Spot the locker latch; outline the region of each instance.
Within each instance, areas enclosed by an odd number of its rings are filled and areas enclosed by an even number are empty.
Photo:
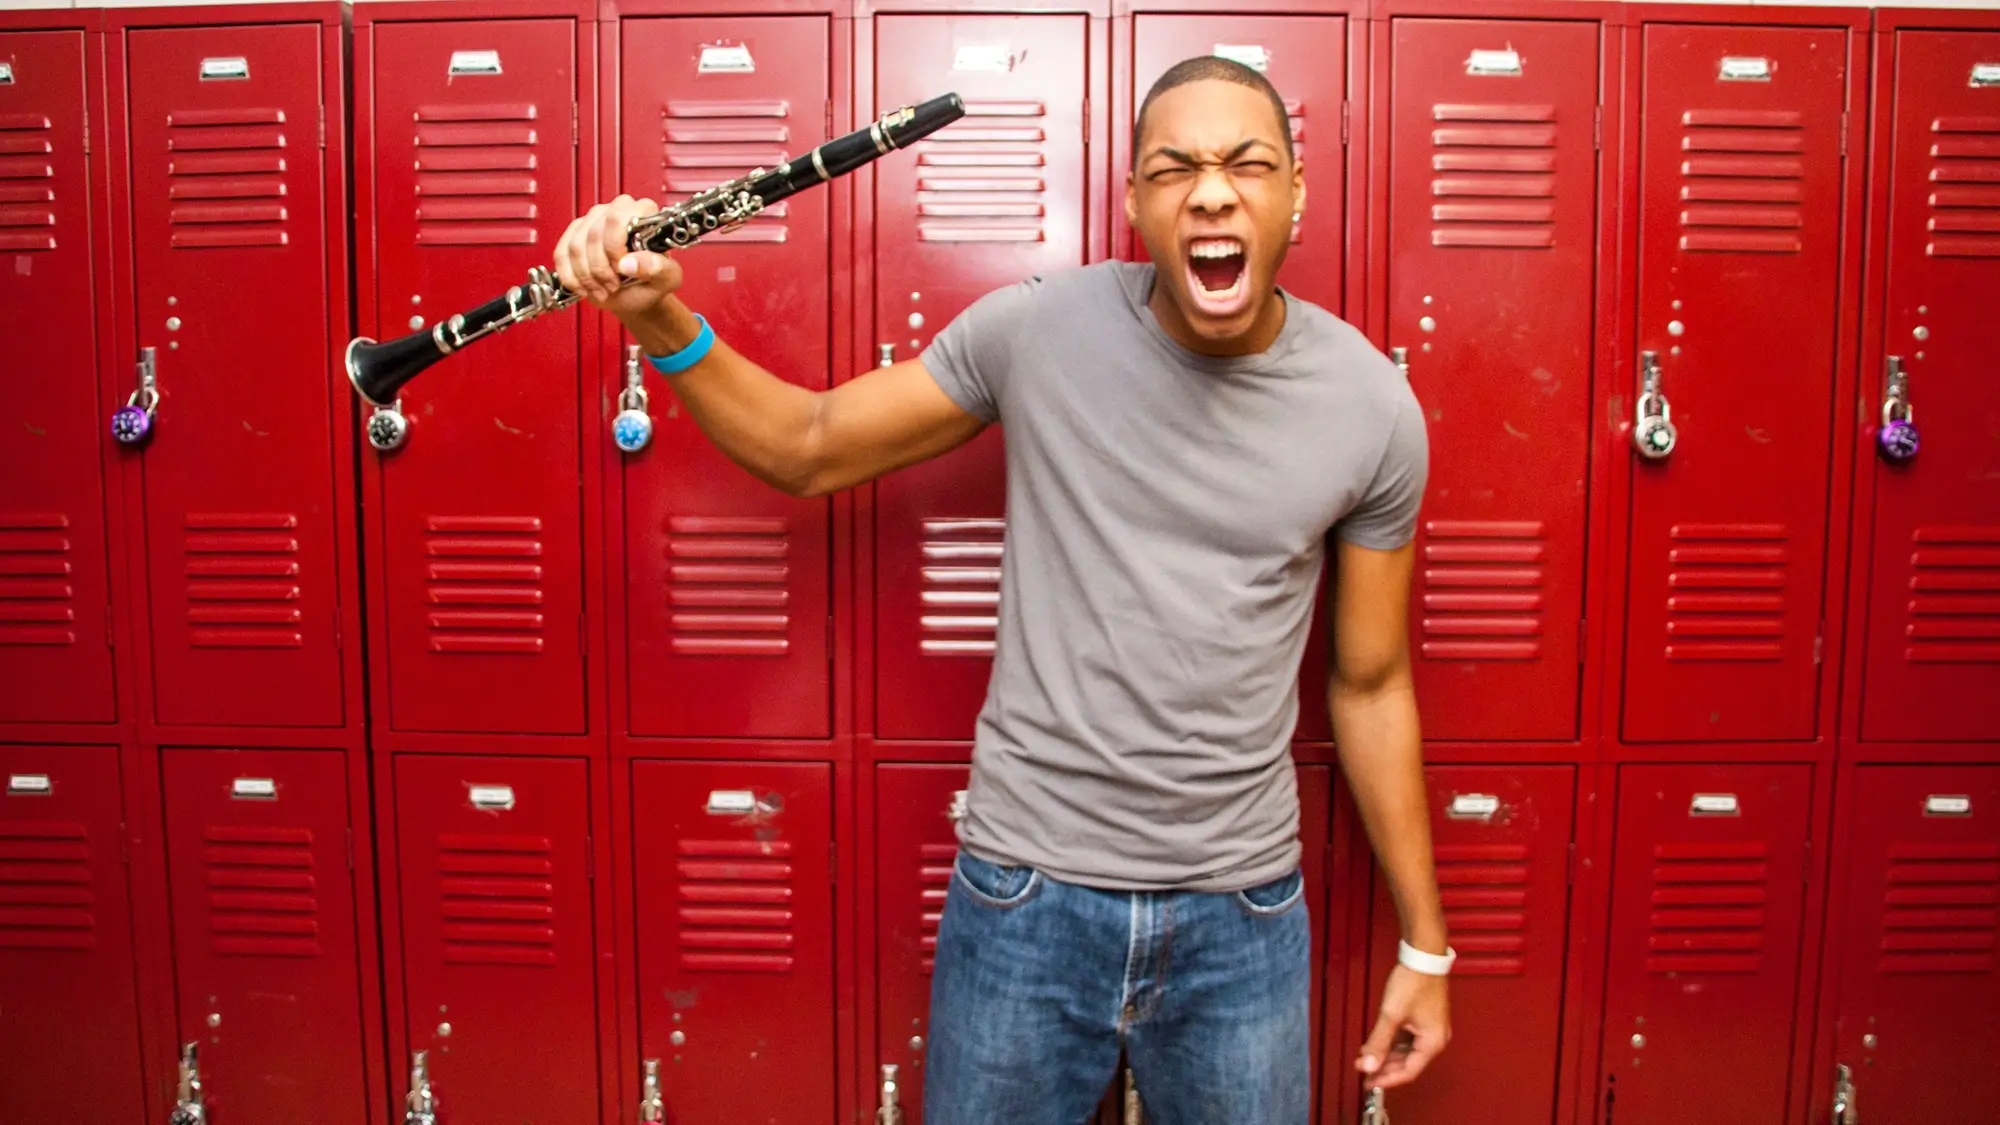
[[[903,1118],[899,1102],[899,1088],[897,1079],[899,1068],[896,1064],[883,1064],[881,1068],[880,1102],[876,1117],[876,1125],[901,1125]]]
[[[896,345],[893,342],[878,344],[878,365],[882,367],[888,367],[893,365]]]
[[[643,1064],[644,1072],[639,1120],[647,1125],[656,1125],[664,1121],[663,1098],[659,1077],[660,1059],[644,1059]]]
[[[1394,347],[1390,349],[1390,357],[1395,364],[1406,381],[1410,378],[1410,371],[1406,347]]]
[[[1850,1068],[1845,1063],[1837,1066],[1832,1118],[1834,1125],[1853,1125],[1857,1122],[1855,1089]]]
[[[378,451],[387,452],[400,448],[406,442],[410,423],[402,410],[401,401],[399,397],[393,404],[374,407],[366,423],[366,435],[370,445]]]
[[[406,1104],[405,1125],[436,1125],[435,1102],[427,1069],[427,1051],[420,1050],[413,1053]]]
[[[1877,433],[1878,451],[1885,460],[1897,463],[1907,462],[1917,454],[1920,442],[1919,433],[1913,421],[1913,409],[1909,402],[1907,376],[1900,356],[1889,356],[1886,360],[1885,386],[1881,412],[1881,426]]]
[[[1390,1120],[1385,1107],[1383,1091],[1381,1087],[1373,1087],[1364,1104],[1359,1125],[1390,1125]]]
[[[140,358],[137,365],[137,387],[125,405],[114,411],[110,423],[111,436],[122,444],[135,445],[145,441],[149,435],[156,414],[159,398],[157,388],[156,349],[152,347],[140,348]]]
[[[1140,1100],[1135,1078],[1128,1066],[1125,1070],[1125,1090],[1122,1119],[1122,1125],[1142,1125],[1143,1119]]]
[[[618,400],[619,411],[612,421],[612,435],[618,448],[627,453],[636,453],[648,446],[653,430],[653,424],[647,409],[649,399],[640,365],[641,351],[639,345],[628,345],[626,350],[625,383]]]
[[[190,1040],[183,1047],[179,1065],[177,1101],[169,1117],[169,1125],[205,1125],[206,1117],[198,1065],[198,1044]]]
[[[1677,432],[1671,421],[1671,407],[1660,388],[1661,372],[1657,351],[1643,351],[1642,356],[1642,381],[1637,402],[1633,438],[1639,452],[1649,459],[1663,459],[1671,453],[1677,441]]]

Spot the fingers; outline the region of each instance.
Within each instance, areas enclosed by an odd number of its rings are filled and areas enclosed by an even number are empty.
[[[1360,1049],[1356,1062],[1357,1069],[1371,1077],[1381,1075],[1383,1067],[1391,1062],[1391,1053],[1402,1024],[1401,1013],[1393,1011],[1385,1004],[1372,1030]]]
[[[598,204],[569,224],[557,245],[553,257],[553,268],[563,287],[603,307],[616,296],[625,277],[634,276],[650,281],[676,281],[674,264],[656,254],[631,255],[625,242],[629,221],[658,210],[653,201],[622,194],[609,202]]]

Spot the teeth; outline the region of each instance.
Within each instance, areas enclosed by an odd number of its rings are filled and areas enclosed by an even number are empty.
[[[1212,240],[1197,242],[1191,245],[1190,252],[1193,257],[1217,259],[1239,255],[1242,251],[1241,244],[1233,240]]]

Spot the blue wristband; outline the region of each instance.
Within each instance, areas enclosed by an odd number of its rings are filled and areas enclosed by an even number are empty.
[[[678,374],[687,370],[705,358],[715,342],[715,335],[705,318],[696,313],[700,328],[696,336],[687,346],[668,356],[655,356],[648,354],[645,358],[659,372],[666,375]]]

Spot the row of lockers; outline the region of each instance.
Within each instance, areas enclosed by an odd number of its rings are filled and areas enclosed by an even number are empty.
[[[783,375],[818,387],[916,351],[975,296],[1028,274],[1134,251],[1118,199],[1135,96],[1171,60],[1214,50],[1265,68],[1288,99],[1310,195],[1282,283],[1350,317],[1402,361],[1429,410],[1433,456],[1411,620],[1428,739],[1546,756],[1774,753],[1956,754],[2000,734],[2000,499],[1979,317],[2000,283],[2000,35],[1979,15],[1641,6],[1397,6],[1370,13],[1017,12],[834,14],[543,4],[391,4],[306,6],[11,14],[5,40],[12,82],[0,85],[5,334],[23,349],[6,406],[0,721],[22,738],[322,744],[362,735],[406,749],[651,747],[714,738],[925,746],[968,739],[989,668],[1004,519],[1001,433],[832,500],[784,498],[721,458],[658,385],[638,379],[615,323],[575,310],[520,327],[438,367],[405,392],[401,445],[376,449],[338,359],[349,336],[397,337],[494,297],[542,263],[571,217],[619,189],[669,202],[944,89],[967,99],[966,121],[685,254],[690,298],[732,343]],[[1326,743],[1318,637],[1306,665],[1300,738]],[[651,441],[622,451],[609,423],[626,406],[649,414]],[[114,440],[106,418],[128,404],[149,421],[137,442]]]
[[[171,749],[141,764],[156,807],[120,809],[120,758],[111,747],[0,748],[0,1035],[8,1075],[0,1105],[17,1125],[157,1122],[177,1103],[200,1106],[214,1125],[391,1121],[407,1107],[446,1122],[526,1121],[546,1125],[863,1121],[920,1123],[930,958],[954,851],[951,813],[965,768],[947,763],[882,764],[855,793],[853,766],[816,762],[649,760],[612,771],[582,758],[397,754],[376,778],[381,897],[343,755],[333,751]],[[1452,1045],[1417,1084],[1388,1096],[1392,1119],[1501,1125],[1904,1120],[1974,1124],[2000,1115],[2000,973],[1994,968],[2000,766],[1848,765],[1833,812],[1823,764],[1432,765],[1429,770],[1437,865],[1456,949]],[[1330,766],[1301,765],[1302,826],[1314,924],[1317,1121],[1357,1123],[1365,1094],[1348,1063],[1373,1017],[1400,930]],[[156,846],[129,823],[159,818]]]

